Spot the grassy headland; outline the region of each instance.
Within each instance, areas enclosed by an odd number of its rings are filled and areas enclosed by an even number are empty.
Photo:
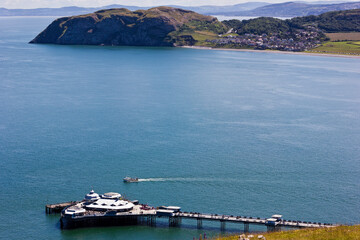
[[[360,240],[360,225],[356,225],[354,226],[340,226],[331,228],[309,229],[304,229],[288,231],[274,232],[258,234],[251,234],[254,236],[249,239],[259,239],[259,235],[262,235],[267,240]],[[236,240],[240,239],[238,234],[231,236],[214,238],[217,240]],[[250,234],[247,234],[247,239]]]

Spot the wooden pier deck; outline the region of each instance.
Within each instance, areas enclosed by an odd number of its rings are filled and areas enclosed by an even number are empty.
[[[290,220],[286,220],[282,219],[271,224],[269,223],[267,219],[263,218],[256,218],[243,216],[223,215],[211,214],[197,213],[181,212],[177,212],[179,213],[174,213],[174,217],[177,217],[187,219],[192,219],[197,220],[197,224],[198,228],[202,228],[202,220],[217,221],[221,222],[221,229],[225,228],[225,222],[241,223],[244,224],[244,231],[247,232],[249,231],[249,225],[252,224],[263,225],[268,226],[268,230],[272,230],[283,227],[306,228],[312,228],[331,227],[338,226],[333,224],[327,223],[313,222],[309,222]]]
[[[77,201],[71,201],[69,202],[53,204],[48,204],[45,206],[45,210],[46,214],[59,213],[65,208],[76,204],[80,202]]]

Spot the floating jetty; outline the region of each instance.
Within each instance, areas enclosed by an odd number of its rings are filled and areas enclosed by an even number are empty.
[[[85,227],[108,226],[133,225],[143,225],[156,226],[156,221],[159,217],[168,219],[169,226],[174,227],[180,226],[183,219],[190,219],[195,220],[198,228],[203,228],[203,221],[216,221],[220,223],[220,229],[224,232],[226,223],[240,223],[243,227],[243,232],[249,232],[249,228],[250,224],[262,225],[267,227],[268,231],[274,231],[279,230],[283,227],[304,228],[314,228],[333,227],[338,225],[327,223],[311,222],[292,220],[284,220],[281,215],[276,214],[268,218],[256,218],[244,216],[224,215],[212,214],[193,212],[182,212],[180,207],[174,206],[161,206],[156,208],[142,204],[137,200],[132,201],[125,199],[118,193],[111,192],[100,195],[92,191],[86,195],[82,201],[61,203],[57,204],[46,205],[46,214],[61,212],[60,225],[63,229]]]

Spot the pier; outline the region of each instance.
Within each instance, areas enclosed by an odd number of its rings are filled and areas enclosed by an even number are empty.
[[[204,222],[208,221],[219,222],[221,231],[226,231],[226,223],[238,223],[243,226],[243,232],[250,232],[250,225],[261,225],[266,226],[268,231],[276,231],[281,230],[282,227],[303,228],[314,228],[333,227],[338,225],[328,223],[312,222],[293,220],[284,220],[281,215],[274,215],[270,218],[265,218],[228,215],[209,214],[203,213],[185,212],[173,210],[167,210],[151,208],[146,205],[139,204],[129,212],[122,212],[116,213],[112,211],[99,212],[95,211],[91,211],[87,212],[83,215],[74,215],[71,218],[75,224],[69,227],[65,226],[61,218],[61,228],[66,228],[100,226],[121,225],[141,225],[156,226],[157,218],[162,219],[168,219],[169,227],[180,227],[183,219],[189,219],[194,221],[199,229],[203,228]],[[46,205],[46,214],[59,213],[64,209],[80,203],[73,201],[64,203]]]
[[[281,215],[275,214],[268,218],[227,215],[223,215],[193,212],[187,212],[181,211],[181,207],[175,206],[162,206],[155,208],[144,204],[140,204],[138,200],[131,201],[122,197],[120,193],[111,192],[100,195],[91,190],[82,201],[74,202],[76,201],[54,204],[50,204],[45,207],[46,214],[57,213],[61,212],[60,224],[61,228],[74,228],[104,226],[137,225],[141,225],[156,226],[157,219],[167,219],[170,227],[179,227],[183,219],[194,220],[198,229],[202,228],[205,221],[219,222],[221,231],[225,231],[226,227],[226,223],[239,223],[245,233],[250,231],[250,225],[261,225],[266,226],[268,231],[275,231],[279,230],[283,227],[302,228],[316,228],[331,227],[338,226],[330,223],[311,222],[292,220],[284,220]]]

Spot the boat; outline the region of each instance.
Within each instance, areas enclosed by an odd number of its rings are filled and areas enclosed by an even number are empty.
[[[122,180],[127,183],[137,182],[140,180],[137,178],[126,177]]]

